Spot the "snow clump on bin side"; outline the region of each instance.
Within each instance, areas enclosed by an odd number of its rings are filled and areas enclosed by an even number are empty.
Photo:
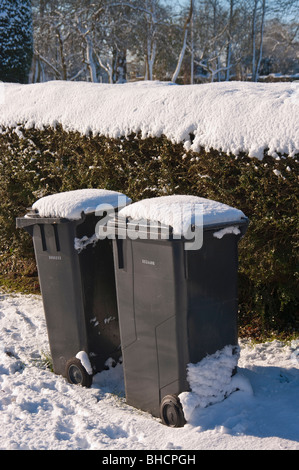
[[[185,419],[189,421],[194,410],[199,407],[204,408],[208,406],[222,401],[232,393],[238,390],[251,394],[253,393],[252,388],[248,380],[238,372],[232,376],[233,371],[237,366],[240,353],[239,346],[228,345],[211,355],[208,355],[199,362],[195,364],[191,363],[187,365],[187,377],[191,391],[187,392],[182,392],[179,396],[184,412]]]

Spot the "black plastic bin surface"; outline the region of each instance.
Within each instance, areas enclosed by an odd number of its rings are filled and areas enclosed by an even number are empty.
[[[116,234],[114,245],[114,258],[125,382],[126,400],[128,404],[162,418],[161,404],[166,397],[166,424],[173,426],[182,426],[185,420],[175,416],[179,403],[175,400],[179,394],[190,389],[187,379],[187,364],[200,362],[207,354],[212,354],[228,345],[238,345],[237,321],[238,303],[237,293],[238,241],[245,232],[248,224],[248,219],[218,225],[206,226],[203,230],[203,244],[201,249],[187,251],[183,248],[185,240],[167,239],[132,239],[128,236],[130,224],[122,217],[110,223]],[[240,229],[240,235],[227,234],[220,239],[214,238],[213,233],[226,227],[235,225]],[[125,238],[123,229],[127,230]]]
[[[100,218],[93,213],[84,215],[78,220],[69,220],[64,218],[50,217],[43,218],[30,213],[17,219],[17,227],[25,229],[33,238],[34,247],[42,296],[51,353],[53,362],[54,372],[68,378],[70,382],[90,386],[93,374],[105,369],[105,363],[110,358],[117,362],[121,354],[118,316],[112,246],[111,240],[94,240],[95,228]],[[86,368],[76,356],[83,352],[87,354],[93,372],[86,373]],[[88,243],[81,251],[75,248],[75,239],[82,240],[92,239],[95,243]]]

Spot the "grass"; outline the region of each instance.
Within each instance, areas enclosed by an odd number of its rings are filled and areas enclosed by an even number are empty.
[[[32,277],[28,277],[24,276],[19,277],[14,274],[8,274],[6,275],[0,275],[0,289],[5,292],[11,293],[34,294],[40,294],[40,290],[38,278],[37,276]]]

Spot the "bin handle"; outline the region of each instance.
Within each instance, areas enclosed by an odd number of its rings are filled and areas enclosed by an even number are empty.
[[[117,251],[118,259],[118,268],[120,269],[124,269],[124,262],[123,245],[123,239],[116,238]]]

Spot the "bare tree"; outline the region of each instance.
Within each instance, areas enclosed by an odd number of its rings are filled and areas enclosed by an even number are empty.
[[[179,75],[183,60],[186,51],[188,34],[192,21],[194,9],[194,0],[190,0],[190,5],[187,18],[186,19],[183,30],[183,42],[180,54],[177,63],[176,68],[173,74],[172,79],[173,82],[177,82],[176,81]]]
[[[78,64],[80,67],[80,47],[70,18],[71,2],[65,2],[62,7],[57,0],[52,0],[49,2],[33,0],[34,26],[34,58],[32,72],[32,82],[43,81],[54,78],[57,79],[70,80],[78,74]]]
[[[266,9],[266,0],[253,0],[252,17],[252,81],[256,82],[258,80],[260,64],[261,64],[263,44],[264,30],[265,19]]]
[[[230,78],[231,65],[232,47],[233,26],[235,0],[229,0],[229,15],[228,19],[227,36],[226,58],[226,80],[227,82]]]
[[[166,0],[63,0],[33,0],[34,58],[31,73],[31,81],[60,80],[84,80],[96,82],[123,83],[129,78],[159,79],[177,81],[183,78],[185,84],[197,81],[229,80],[233,78],[259,80],[259,74],[267,59],[265,52],[269,53],[277,68],[284,63],[284,71],[288,68],[296,69],[296,47],[298,43],[298,23],[294,15],[298,12],[299,0],[277,0],[273,2],[265,0],[189,0],[185,9],[175,6]],[[278,26],[275,31],[274,19]],[[287,10],[288,17],[283,18]]]
[[[165,6],[162,6],[160,0],[136,0],[131,3],[132,14],[131,19],[133,20],[131,49],[144,65],[144,80],[154,80],[154,71],[156,60],[160,53],[162,46],[164,49],[166,41],[165,40],[169,31],[170,24],[168,11],[172,11],[170,7],[168,10]]]

